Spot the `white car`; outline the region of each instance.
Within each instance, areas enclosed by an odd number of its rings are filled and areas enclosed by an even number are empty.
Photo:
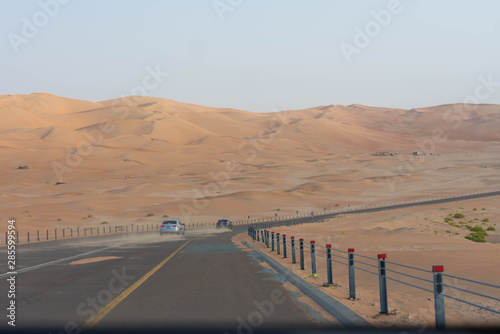
[[[176,233],[179,235],[184,235],[185,233],[185,225],[180,222],[180,221],[176,219],[172,219],[172,220],[164,220],[160,227],[160,235],[162,235],[166,233]]]

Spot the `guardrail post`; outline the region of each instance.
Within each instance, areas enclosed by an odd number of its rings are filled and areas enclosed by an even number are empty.
[[[275,248],[275,245],[274,240],[275,236],[274,232],[271,232],[271,238],[272,244],[271,251],[273,252]]]
[[[443,281],[443,277],[444,265],[433,265],[432,269],[434,277],[434,288],[435,310],[435,315],[436,329],[440,330],[445,328],[445,307],[444,300]]]
[[[283,257],[286,258],[287,258],[286,240],[286,235],[283,235]]]
[[[302,237],[300,240],[299,238],[300,245],[300,249],[299,247],[300,253],[299,251],[300,259],[300,269],[302,270],[306,269],[304,267],[304,245]]]
[[[354,260],[354,248],[350,248],[349,250],[348,248],[348,255],[349,275],[349,298],[354,300],[356,295],[355,288],[355,281]]]
[[[279,256],[281,252],[280,251],[280,233],[277,233],[276,236],[277,249],[277,253]]]
[[[295,245],[295,237],[293,236],[291,236],[291,247],[292,259],[292,263],[296,263]]]
[[[322,285],[325,286],[325,287],[333,285],[332,263],[332,248],[331,244],[327,244],[326,246],[327,254],[327,260],[326,258],[327,264],[327,282]]]
[[[386,254],[378,254],[379,279],[379,283],[380,305],[380,313],[387,314],[388,314],[387,292],[386,271]]]
[[[315,250],[315,241],[311,240],[313,241],[310,241],[311,259],[312,275],[316,274],[316,267]]]

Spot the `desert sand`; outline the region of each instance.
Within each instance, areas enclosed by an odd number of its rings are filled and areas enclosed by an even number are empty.
[[[108,221],[109,225],[159,223],[164,216],[181,218],[185,223],[213,222],[222,217],[237,220],[289,215],[359,204],[379,203],[460,193],[500,187],[498,156],[500,152],[500,106],[459,104],[408,110],[370,107],[334,105],[274,113],[253,113],[240,110],[211,108],[151,97],[131,97],[99,102],[80,101],[42,93],[0,96],[0,152],[1,156],[0,219],[17,218],[17,230],[96,226]],[[373,152],[390,152],[394,155],[374,156]],[[419,150],[420,156],[411,155]]]
[[[300,214],[358,205],[379,204],[457,194],[500,187],[500,106],[455,104],[407,110],[353,105],[331,105],[271,113],[256,113],[233,109],[211,108],[154,97],[128,97],[98,102],[76,100],[42,93],[0,96],[0,217],[3,222],[14,217],[19,232],[24,236],[27,231],[104,226],[158,224],[165,218],[180,218],[186,224],[213,222],[220,218],[228,218],[234,221]],[[354,247],[357,253],[372,256],[379,252],[388,252],[389,259],[429,269],[432,264],[444,264],[448,273],[498,284],[499,236],[491,232],[487,243],[481,244],[465,240],[466,230],[443,222],[444,217],[462,207],[470,217],[488,215],[492,226],[498,222],[498,197],[439,206],[414,208],[334,219],[329,222],[279,230],[325,244],[330,241],[336,248]],[[338,272],[339,287],[327,290],[378,324],[398,323],[427,326],[431,320],[418,310],[424,306],[431,309],[432,302],[415,292],[391,285],[391,309],[401,310],[394,316],[373,318],[377,308],[374,291],[360,287],[371,278],[358,274],[360,301],[345,301],[345,278]],[[449,319],[459,325],[473,321],[489,324],[499,319],[474,311],[474,316],[457,306]],[[320,271],[320,282],[325,273]]]

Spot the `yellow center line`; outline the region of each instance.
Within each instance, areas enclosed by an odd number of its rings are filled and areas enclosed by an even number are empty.
[[[188,244],[192,239],[187,241],[171,254],[155,267],[145,275],[114,299],[98,312],[95,316],[90,319],[85,323],[84,328],[91,328],[99,322],[103,318],[116,306],[122,301],[131,293],[143,283],[151,276],[157,271],[167,262]]]

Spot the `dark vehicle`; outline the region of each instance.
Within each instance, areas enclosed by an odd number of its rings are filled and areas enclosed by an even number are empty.
[[[228,228],[232,228],[232,222],[227,219],[220,219],[216,224],[216,228],[224,228],[222,227]]]

